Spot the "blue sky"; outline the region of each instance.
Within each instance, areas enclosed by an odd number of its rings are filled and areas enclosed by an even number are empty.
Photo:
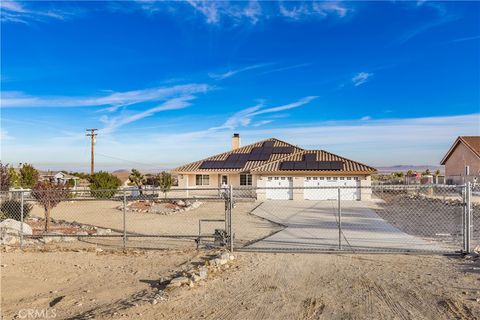
[[[110,2],[1,2],[1,159],[6,163],[30,162],[44,169],[66,168],[87,170],[89,165],[89,142],[84,129],[94,127],[100,129],[97,144],[97,168],[111,169],[136,167],[147,169],[166,168],[202,158],[229,148],[231,133],[240,132],[243,144],[270,137],[276,137],[307,148],[323,149],[376,166],[403,164],[437,164],[457,135],[480,135],[480,3],[464,2],[215,2],[193,1],[182,2],[126,1]]]

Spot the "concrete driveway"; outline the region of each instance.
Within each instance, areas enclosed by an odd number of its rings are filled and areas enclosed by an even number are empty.
[[[267,249],[278,250],[282,249],[325,250],[338,250],[339,244],[338,211],[336,201],[290,201],[270,200],[264,202],[251,213],[280,224],[284,225],[286,228],[268,237],[254,243],[247,247],[253,249]],[[371,203],[358,201],[341,201],[342,210],[341,221],[342,229],[341,244],[344,250],[375,251],[445,251],[445,249],[436,244],[420,238],[406,234],[378,216],[371,208]]]

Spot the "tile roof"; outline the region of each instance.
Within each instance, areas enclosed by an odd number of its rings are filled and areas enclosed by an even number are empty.
[[[378,170],[374,168],[353,160],[348,159],[323,150],[303,150],[283,158],[281,161],[274,161],[267,163],[262,166],[257,167],[250,171],[253,173],[293,173],[299,173],[306,172],[304,173],[321,172],[326,174],[331,173],[374,173]],[[314,154],[317,161],[339,161],[343,162],[343,169],[330,171],[328,170],[280,170],[280,164],[284,161],[302,161],[305,154]]]
[[[480,136],[459,136],[455,141],[444,157],[441,162],[443,166],[453,152],[458,144],[461,142],[468,148],[478,157],[480,158]]]
[[[201,169],[200,167],[204,161],[211,160],[226,160],[230,154],[246,153],[250,153],[253,148],[262,146],[264,142],[269,141],[274,141],[273,147],[293,147],[294,153],[303,150],[303,149],[288,143],[275,138],[270,138],[264,140],[241,147],[230,151],[215,155],[205,159],[194,162],[172,169],[172,172],[182,173],[195,172],[247,172],[254,168],[264,164],[270,161],[278,160],[286,157],[288,154],[272,154],[268,161],[247,161],[244,167],[239,169]]]
[[[198,161],[187,164],[173,169],[172,172],[179,173],[224,172],[240,172],[263,173],[284,172],[299,173],[299,170],[280,170],[280,163],[283,161],[301,161],[304,154],[316,154],[316,161],[342,161],[344,164],[342,170],[329,171],[321,170],[307,170],[311,174],[314,172],[321,172],[326,174],[331,173],[372,173],[377,172],[375,168],[366,165],[322,150],[306,150],[275,138],[270,138],[242,147]],[[249,153],[253,148],[262,146],[265,141],[274,141],[274,147],[293,147],[293,152],[289,154],[272,154],[268,161],[247,161],[244,167],[239,169],[200,169],[203,162],[209,160],[226,160],[229,155],[239,153]]]

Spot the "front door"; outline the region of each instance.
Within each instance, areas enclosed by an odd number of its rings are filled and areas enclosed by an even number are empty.
[[[223,186],[228,185],[228,176],[226,175],[222,175],[221,178],[221,185]]]

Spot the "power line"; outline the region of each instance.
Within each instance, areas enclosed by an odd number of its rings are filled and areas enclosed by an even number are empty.
[[[151,164],[148,164],[140,162],[124,159],[116,157],[103,154],[97,152],[97,155],[103,156],[104,157],[113,159],[136,164],[150,167],[158,169],[166,169],[164,168],[158,167]]]

